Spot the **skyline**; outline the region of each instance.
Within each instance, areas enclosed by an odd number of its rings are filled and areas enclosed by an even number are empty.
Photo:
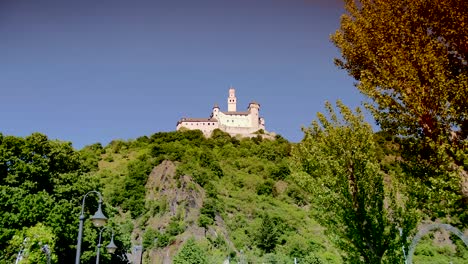
[[[132,1],[40,1],[7,1],[0,3],[0,33],[5,38],[0,44],[0,88],[2,93],[0,107],[2,125],[0,132],[5,135],[26,136],[34,132],[46,134],[49,138],[72,142],[76,149],[98,142],[107,145],[111,140],[120,139],[126,140],[165,131],[175,131],[177,121],[183,117],[208,117],[214,104],[218,103],[222,110],[227,109],[227,93],[231,84],[236,90],[239,111],[246,109],[249,102],[255,100],[261,104],[260,114],[265,118],[267,130],[281,135],[292,142],[298,142],[302,137],[301,127],[309,125],[319,111],[323,111],[325,101],[335,102],[338,98],[354,109],[364,99],[353,85],[354,81],[334,65],[333,59],[340,54],[328,38],[339,26],[339,17],[344,11],[340,0],[301,1],[297,0],[222,1],[204,0],[195,2],[186,0]]]

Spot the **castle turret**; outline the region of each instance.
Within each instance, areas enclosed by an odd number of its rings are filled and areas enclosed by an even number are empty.
[[[259,113],[260,105],[256,102],[254,101],[249,104],[248,110],[250,114],[251,120],[251,124],[252,128],[257,129],[258,129],[260,125]]]
[[[232,86],[229,90],[228,105],[228,112],[236,112],[236,109],[237,99],[235,95],[235,90]]]
[[[260,117],[259,122],[260,122],[259,129],[261,129],[265,130],[265,121],[263,117]]]
[[[218,118],[219,110],[220,110],[218,104],[215,104],[212,110],[212,114],[211,117],[216,118]]]

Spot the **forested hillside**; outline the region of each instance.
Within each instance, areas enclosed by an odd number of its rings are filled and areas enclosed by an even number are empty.
[[[234,138],[221,131],[216,131],[211,138],[206,139],[200,131],[186,131],[184,132],[157,133],[148,138],[143,137],[131,142],[115,141],[105,148],[98,173],[103,182],[105,196],[112,197],[110,202],[127,212],[127,216],[136,219],[133,238],[143,244],[145,249],[144,258],[151,263],[167,260],[167,253],[172,257],[187,238],[194,236],[197,243],[203,250],[209,263],[219,263],[229,258],[233,261],[238,261],[242,258],[257,263],[271,259],[283,260],[289,262],[295,257],[305,259],[316,259],[321,258],[330,262],[339,263],[339,255],[322,234],[323,229],[308,216],[307,194],[291,180],[288,162],[292,145],[279,136],[274,140],[263,140],[261,136],[251,139]]]
[[[70,263],[74,260],[79,211],[83,195],[92,190],[98,190],[103,194],[105,214],[109,217],[109,224],[115,232],[115,242],[119,248],[115,255],[101,252],[101,263],[124,261],[123,253],[131,250],[131,245],[144,245],[144,258],[146,263],[159,263],[164,260],[170,261],[187,239],[193,236],[209,263],[220,263],[226,259],[258,262],[277,259],[289,262],[294,258],[340,263],[339,255],[323,235],[323,229],[308,216],[307,194],[291,181],[288,159],[292,145],[279,136],[274,140],[263,140],[261,136],[251,139],[237,139],[217,130],[210,139],[205,138],[200,131],[181,132],[157,133],[151,136],[127,141],[116,140],[103,147],[100,143],[88,146],[76,152],[69,143],[49,140],[45,135],[36,133],[25,138],[1,136],[2,174],[2,249],[1,260],[5,263],[12,262],[23,245],[30,250],[29,263],[35,263],[39,259],[46,260],[37,243],[48,244],[52,251],[52,261],[58,263]],[[81,260],[86,263],[94,260],[97,241],[97,230],[86,220]],[[87,218],[95,212],[97,197],[88,196],[85,208]],[[24,239],[34,230],[40,229],[42,235],[22,245]],[[103,236],[103,246],[110,240],[110,236]],[[160,167],[165,166],[165,172],[157,173]]]
[[[72,263],[75,257],[78,222],[83,195],[92,190],[101,191],[104,201],[104,213],[109,218],[108,227],[115,232],[114,240],[118,248],[114,255],[101,250],[100,263],[127,263],[126,253],[131,252],[132,246],[143,245],[143,263],[193,263],[184,259],[198,259],[199,263],[221,263],[227,259],[234,263],[294,263],[294,259],[299,263],[342,263],[359,250],[338,246],[348,239],[343,225],[361,221],[342,215],[338,209],[328,205],[329,201],[304,179],[302,169],[315,177],[309,166],[314,166],[312,154],[322,155],[318,149],[312,153],[302,153],[300,149],[310,149],[309,131],[301,144],[293,144],[278,136],[274,140],[262,139],[261,135],[252,139],[232,137],[217,129],[210,138],[205,138],[199,130],[176,132],[162,132],[132,140],[115,140],[106,146],[97,143],[77,151],[72,148],[70,143],[50,140],[44,135],[36,133],[24,138],[9,136],[0,136],[1,176],[1,263],[14,263],[20,249],[25,249],[21,263],[46,263],[46,256],[41,250],[41,246],[47,244],[51,251],[51,263]],[[374,194],[370,197],[378,210],[374,213],[384,222],[387,208],[400,208],[413,214],[400,214],[403,220],[400,224],[414,227],[404,232],[408,236],[414,235],[415,221],[447,221],[442,211],[421,201],[422,206],[397,201],[397,207],[385,205],[378,209],[377,204],[389,199],[388,188],[400,182],[400,191],[393,193],[401,196],[412,195],[403,190],[414,186],[395,175],[404,175],[400,159],[403,144],[384,133],[370,134],[366,142],[374,145],[376,169],[385,172],[386,191],[367,185]],[[462,263],[468,259],[468,253],[459,240],[442,231],[425,239],[415,252],[418,263],[436,263],[431,261]],[[86,219],[81,259],[83,263],[95,262],[98,229]],[[403,261],[401,246],[409,244],[399,239],[398,231],[389,227],[382,235],[396,246],[383,249],[384,259]],[[91,195],[86,199],[85,212],[87,219],[97,210],[97,197]],[[466,229],[465,214],[451,214],[449,222]],[[340,149],[340,142],[352,147],[355,139],[351,137],[334,143]],[[374,172],[364,179],[368,184],[379,179]],[[111,232],[104,232],[102,245],[108,245]],[[378,231],[369,227],[363,232],[371,235]],[[326,167],[321,167],[321,175],[328,176]],[[366,125],[357,120],[354,128]],[[349,122],[347,126],[357,134],[366,132],[355,131]],[[302,158],[306,158],[309,163],[300,165]],[[342,200],[335,200],[335,205],[342,206]],[[339,124],[328,125],[339,129]],[[331,214],[333,222],[326,220]]]

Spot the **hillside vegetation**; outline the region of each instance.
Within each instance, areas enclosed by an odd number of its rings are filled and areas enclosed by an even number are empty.
[[[308,216],[307,194],[290,179],[290,171],[288,163],[291,147],[290,143],[278,136],[276,140],[263,140],[261,136],[251,139],[240,139],[234,138],[220,131],[216,131],[211,138],[206,139],[200,131],[187,131],[183,132],[157,133],[148,138],[143,137],[131,142],[114,141],[105,148],[98,172],[103,182],[105,196],[112,197],[111,202],[120,207],[136,220],[133,239],[142,243],[146,249],[144,258],[159,263],[176,253],[180,245],[192,235],[206,253],[209,263],[220,263],[229,257],[233,262],[242,259],[257,263],[271,259],[280,259],[290,262],[295,258],[322,259],[332,263],[340,263],[340,257],[323,235],[323,229]]]
[[[262,139],[261,135],[254,138],[235,138],[217,129],[210,138],[205,138],[199,130],[178,132],[163,132],[126,141],[116,139],[106,146],[96,143],[76,152],[69,143],[50,140],[44,135],[36,133],[24,138],[9,136],[0,136],[2,182],[1,187],[1,246],[0,263],[13,263],[21,247],[28,250],[22,263],[46,263],[45,255],[41,251],[41,245],[47,244],[51,249],[52,263],[72,263],[74,259],[79,214],[83,195],[93,189],[103,193],[105,214],[109,217],[109,227],[113,228],[118,249],[114,255],[101,250],[101,263],[128,263],[127,255],[135,245],[143,245],[143,263],[194,263],[186,260],[199,259],[200,263],[221,263],[228,259],[233,263],[294,263],[294,259],[299,263],[344,263],[351,252],[338,248],[335,239],[342,240],[337,230],[331,229],[319,216],[335,215],[338,222],[339,212],[327,210],[324,204],[315,203],[317,194],[302,183],[293,160],[299,156],[294,150],[300,145],[290,143],[278,135],[274,140]],[[459,240],[442,231],[425,238],[416,251],[416,263],[464,263],[468,258],[468,253]],[[399,164],[401,144],[384,134],[375,134],[376,160],[387,174],[387,181],[398,180],[391,174],[402,169]],[[94,262],[98,231],[86,220],[82,249],[82,263]],[[87,218],[96,211],[98,197],[88,196],[85,208]],[[441,213],[435,209],[431,213],[419,208],[417,218],[426,221]],[[104,232],[102,245],[108,245],[111,233]],[[456,219],[451,222],[462,229],[467,223]],[[403,263],[402,253],[398,244],[395,253],[401,257],[397,262]],[[407,230],[408,235],[414,234],[414,230]]]

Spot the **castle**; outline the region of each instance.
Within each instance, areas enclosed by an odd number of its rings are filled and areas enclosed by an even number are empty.
[[[181,118],[177,123],[176,130],[185,129],[193,130],[198,129],[202,131],[205,136],[210,136],[213,130],[218,129],[228,133],[232,136],[236,136],[251,137],[255,136],[259,133],[265,134],[265,119],[259,116],[260,105],[256,102],[253,101],[249,103],[247,111],[237,111],[237,99],[235,94],[235,90],[232,86],[229,90],[229,94],[227,99],[228,111],[224,112],[220,110],[219,106],[215,104],[212,110],[211,116],[208,118]]]

